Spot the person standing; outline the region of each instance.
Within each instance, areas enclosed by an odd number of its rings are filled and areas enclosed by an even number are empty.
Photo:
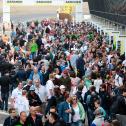
[[[35,92],[35,89],[33,84],[30,88],[28,95],[29,105],[32,106],[41,106],[42,104],[42,103],[39,97]]]
[[[48,126],[65,126],[67,125],[63,122],[59,120],[57,113],[50,113],[49,117],[49,121],[50,125]]]
[[[72,105],[74,112],[73,118],[72,119],[73,121],[72,126],[82,126],[83,125],[82,122],[84,121],[85,117],[85,111],[83,105],[77,100],[77,96],[73,96],[72,99]]]
[[[3,126],[11,126],[17,119],[16,111],[15,108],[10,108],[9,110],[9,114],[10,116],[5,119],[4,122]]]
[[[65,86],[67,91],[70,91],[71,89],[71,80],[68,74],[68,70],[64,70],[62,73],[62,77],[60,79],[60,84]]]
[[[71,126],[72,120],[72,116],[74,115],[74,111],[72,107],[70,101],[71,103],[71,96],[70,98],[69,93],[66,93],[65,95],[65,99],[67,99],[63,102],[60,102],[62,103],[58,106],[58,110],[59,118],[65,122],[66,124],[66,126]]]
[[[20,114],[20,115],[19,119],[11,126],[26,126],[25,122],[26,123],[27,116],[26,112],[22,111]],[[28,126],[28,125],[27,124],[27,126]]]
[[[29,102],[27,98],[27,91],[23,90],[22,92],[22,96],[20,96],[17,100],[17,108],[19,115],[22,111],[26,112],[27,116],[29,113]]]
[[[40,84],[40,80],[36,80],[35,83],[35,92],[39,97],[42,103],[42,112],[44,113],[45,112],[46,104],[47,93],[46,92],[46,87]]]
[[[33,38],[30,48],[32,58],[33,60],[36,56],[38,49],[38,47],[34,39]]]
[[[52,74],[49,75],[49,79],[46,84],[46,85],[47,99],[49,100],[54,94],[54,82],[53,84],[54,75]]]
[[[21,82],[17,85],[19,86],[12,91],[11,100],[11,105],[15,108],[17,108],[18,100],[19,97],[22,96],[22,90],[23,84]]]
[[[9,86],[11,82],[9,75],[9,73],[6,73],[4,77],[3,75],[0,79],[1,93],[1,98],[2,104],[1,109],[7,111],[8,109],[8,105],[9,91]]]
[[[30,107],[30,113],[26,120],[26,126],[30,126],[28,125],[33,126],[43,126],[42,119],[42,117],[38,115],[37,114],[36,107],[32,107],[34,106]]]
[[[103,82],[99,74],[97,77],[98,78],[94,80],[94,85],[96,88],[96,92],[100,93],[99,92],[100,87],[103,83]]]
[[[34,81],[36,82],[34,83],[35,87],[35,92],[39,97],[41,99],[42,103],[45,103],[46,99],[46,95],[47,97],[46,92],[46,87],[40,84],[40,80],[39,79]]]
[[[40,80],[40,81],[43,86],[43,77],[41,72],[39,72],[37,67],[34,67],[34,68],[29,77],[29,79],[33,81],[33,84],[35,80]]]
[[[95,118],[92,123],[91,126],[104,126],[105,124],[104,118],[102,114],[100,109],[96,109],[94,113],[95,114]]]

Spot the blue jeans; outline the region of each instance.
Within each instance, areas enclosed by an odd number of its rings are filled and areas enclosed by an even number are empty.
[[[82,124],[83,126],[82,121],[78,120],[80,121],[74,122],[73,121],[72,126],[82,126]]]
[[[4,110],[6,110],[7,112],[8,108],[8,102],[9,94],[8,93],[4,94],[6,93],[1,93],[2,103],[1,109]]]
[[[32,52],[31,55],[31,57],[33,60],[36,56],[36,52]]]

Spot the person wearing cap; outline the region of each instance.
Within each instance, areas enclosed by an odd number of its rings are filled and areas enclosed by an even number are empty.
[[[31,87],[33,82],[31,81],[33,80],[28,80],[28,83],[27,84],[23,86],[23,90],[27,90],[25,91],[29,92],[30,88]]]
[[[77,73],[78,77],[82,78],[84,76],[85,72],[84,67],[85,63],[83,57],[83,55],[81,54],[79,54],[79,57],[76,61]]]
[[[32,106],[41,106],[42,104],[42,103],[39,97],[35,92],[35,88],[33,84],[30,88],[30,90],[28,94],[29,105]]]

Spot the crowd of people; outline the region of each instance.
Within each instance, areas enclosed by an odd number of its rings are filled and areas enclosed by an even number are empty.
[[[83,22],[81,23],[77,23],[49,20],[44,19],[40,22],[29,22],[25,25],[20,23],[16,26],[12,25],[11,39],[9,39],[7,35],[0,36],[0,57],[1,61],[0,66],[0,70],[1,78],[0,76],[1,96],[1,110],[8,111],[10,115],[4,122],[4,126],[87,126],[121,126],[116,118],[117,114],[124,116],[126,115],[126,60],[125,54],[121,55],[119,51],[114,49],[113,41],[109,42],[107,36],[103,32],[101,33],[94,28],[91,24]],[[11,104],[8,108],[8,100],[12,101]]]

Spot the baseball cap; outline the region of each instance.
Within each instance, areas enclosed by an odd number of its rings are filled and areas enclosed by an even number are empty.
[[[66,88],[63,84],[62,86],[61,84],[60,89],[62,89]]]
[[[36,88],[32,85],[29,90],[32,91],[36,90],[34,89]]]

